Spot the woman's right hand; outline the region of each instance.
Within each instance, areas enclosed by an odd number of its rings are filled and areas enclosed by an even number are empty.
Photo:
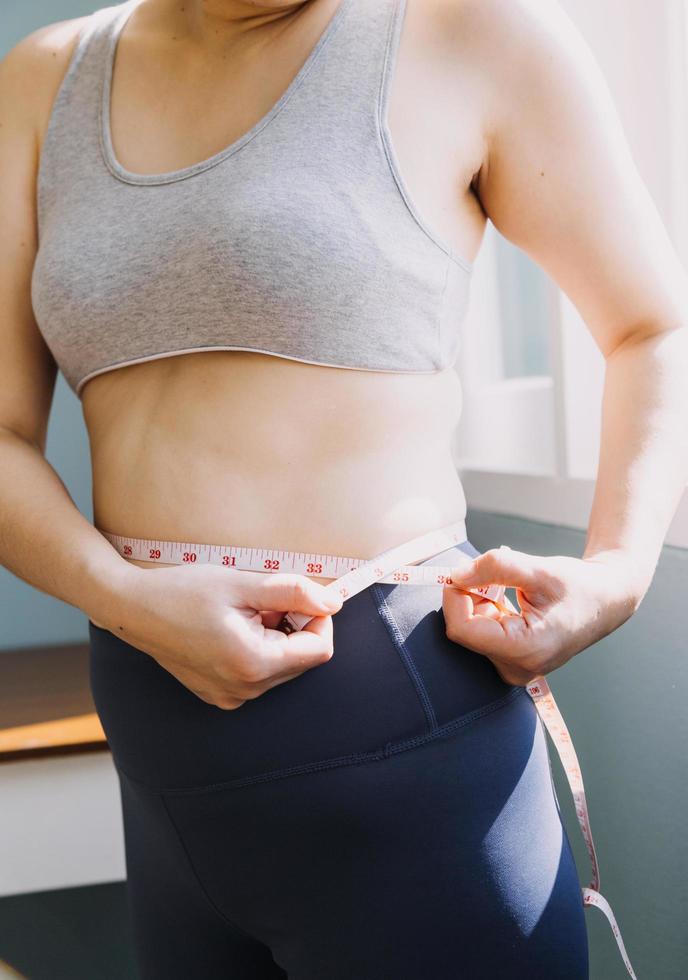
[[[150,570],[131,565],[118,592],[117,610],[105,624],[90,617],[95,625],[104,628],[150,656],[202,700],[223,709],[235,709],[273,687],[329,660],[333,654],[333,633],[332,614],[341,608],[343,600],[325,591],[325,586],[299,574],[242,571],[209,564],[200,566],[163,566]],[[302,630],[287,635],[275,628],[283,614],[290,611],[314,616]]]

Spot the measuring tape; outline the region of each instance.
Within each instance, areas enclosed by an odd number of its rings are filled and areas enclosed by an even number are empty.
[[[468,556],[460,555],[452,566],[419,566],[406,563],[422,560],[467,541],[465,521],[460,520],[389,550],[373,559],[365,559],[263,548],[255,548],[131,538],[100,531],[123,557],[154,563],[179,564],[215,564],[239,570],[274,573],[285,572],[337,579],[324,588],[336,592],[345,600],[374,582],[407,585],[438,585],[452,584],[450,574],[462,559],[471,560]],[[285,633],[300,630],[312,617],[297,613],[288,613],[278,627]],[[492,599],[505,612],[509,610],[501,601],[500,587],[491,585],[465,591],[480,597]]]
[[[124,558],[172,564],[216,564],[230,568],[267,573],[290,572],[315,577],[332,577],[336,580],[323,587],[345,601],[376,582],[403,585],[452,585],[451,572],[458,566],[416,566],[413,562],[422,561],[467,541],[465,521],[461,520],[419,536],[385,551],[370,560],[266,549],[130,538],[99,530]],[[590,886],[581,889],[584,906],[596,906],[607,917],[628,974],[637,980],[610,905],[599,891],[600,877],[598,861],[594,845],[580,766],[570,735],[545,677],[537,677],[525,687],[557,751],[573,797],[576,815],[591,862],[592,874]],[[505,585],[490,585],[475,589],[460,589],[466,593],[490,601],[504,613],[518,613],[505,595]],[[299,631],[314,617],[296,612],[287,612],[276,628],[286,633]]]

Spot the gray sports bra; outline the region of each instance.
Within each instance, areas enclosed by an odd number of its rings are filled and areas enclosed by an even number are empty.
[[[342,0],[307,59],[277,102],[248,132],[211,157],[182,169],[160,174],[136,174],[125,169],[115,157],[109,126],[110,82],[118,35],[139,0],[129,0],[95,11],[85,23],[52,108],[39,164],[37,191],[39,245],[31,282],[32,305],[39,328],[68,384],[80,398],[85,383],[98,374],[130,364],[200,350],[249,350],[331,367],[407,373],[433,373],[454,363],[459,347],[459,327],[468,302],[472,266],[428,227],[416,208],[400,174],[387,123],[388,93],[405,10],[405,0]]]

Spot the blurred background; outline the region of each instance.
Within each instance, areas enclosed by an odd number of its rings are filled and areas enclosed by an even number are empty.
[[[88,634],[85,614],[42,593],[0,568],[0,962],[0,974],[34,980],[127,980],[135,977],[124,887],[125,872],[116,775],[87,698],[84,651]],[[688,975],[688,850],[684,815],[688,809],[687,716],[684,705],[688,691],[686,591],[688,584],[688,492],[671,526],[651,589],[633,619],[555,673],[551,684],[575,742],[582,766],[602,873],[602,891],[612,903],[639,980],[684,980]],[[503,543],[532,554],[582,554],[597,464],[604,361],[568,299],[527,256],[489,226],[475,269],[471,300],[456,368],[463,383],[463,413],[454,453],[468,495],[468,538],[482,551]],[[588,41],[609,82],[636,161],[682,259],[688,264],[688,0],[564,0],[563,4]],[[59,375],[46,453],[81,511],[92,521],[89,452],[78,401]],[[0,56],[38,26],[89,13],[103,4],[81,0],[2,0]],[[591,944],[591,980],[622,980],[626,975],[604,916],[592,908],[586,912]],[[558,794],[584,885],[590,871],[567,788],[552,750]]]

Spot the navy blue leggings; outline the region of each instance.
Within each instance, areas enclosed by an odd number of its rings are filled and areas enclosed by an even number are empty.
[[[588,980],[588,948],[580,886],[552,783],[544,731],[526,690],[504,683],[489,660],[447,639],[440,586],[375,584],[348,600],[334,618],[334,657],[229,712],[203,702],[146,654],[90,622],[92,691],[120,779],[130,908],[142,980],[279,980]],[[424,563],[454,565],[458,548],[474,557],[479,551],[466,541]]]

